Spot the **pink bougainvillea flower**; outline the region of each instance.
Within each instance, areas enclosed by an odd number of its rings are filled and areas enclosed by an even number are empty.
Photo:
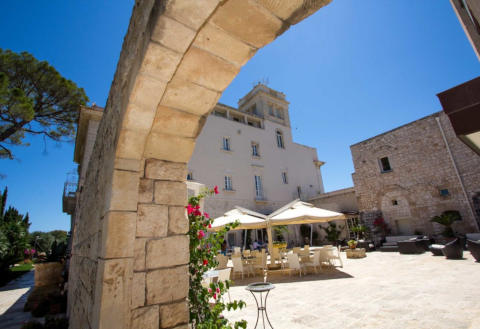
[[[201,229],[198,233],[198,238],[201,239],[205,236],[205,232],[202,230]]]
[[[195,210],[199,210],[200,208],[199,204],[198,206],[197,204],[194,208]]]
[[[210,293],[212,293],[212,289],[210,288],[208,288],[208,293],[212,294]]]
[[[210,224],[208,224],[208,228],[212,228],[212,225]]]
[[[208,260],[204,259],[203,262],[204,267],[205,266],[208,265]]]
[[[214,189],[214,193],[217,194],[219,193],[218,188],[218,186],[215,186]]]
[[[204,217],[208,219],[210,218],[208,213],[206,212],[204,212]]]
[[[189,215],[194,211],[194,209],[192,205],[191,204],[187,204],[189,205],[184,208],[186,208]]]
[[[194,216],[201,216],[201,212],[199,210],[195,210],[193,213]]]
[[[220,290],[217,286],[216,291],[218,293],[220,293]]]
[[[215,299],[217,298],[217,294],[215,292],[213,295],[214,300]]]

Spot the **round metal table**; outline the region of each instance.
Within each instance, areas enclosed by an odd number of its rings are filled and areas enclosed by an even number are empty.
[[[273,327],[270,322],[267,311],[266,306],[267,299],[270,291],[276,287],[272,283],[266,282],[257,282],[248,285],[245,289],[251,292],[256,302],[257,306],[257,318],[256,323],[254,328],[257,328],[258,320],[259,322],[260,312],[262,313],[263,328],[265,328],[265,316],[269,325],[273,329]],[[259,304],[257,299],[254,293],[260,293],[259,299],[261,304]],[[262,293],[266,292],[264,300],[262,297]]]

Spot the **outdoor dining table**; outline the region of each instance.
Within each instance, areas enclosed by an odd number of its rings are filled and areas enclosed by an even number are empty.
[[[268,295],[270,291],[276,287],[270,282],[255,282],[257,283],[252,283],[248,285],[245,289],[251,292],[255,300],[257,307],[257,318],[254,329],[256,329],[260,315],[261,311],[262,315],[263,328],[265,328],[265,316],[269,325],[273,329],[273,327],[270,322],[267,311],[266,306]],[[259,298],[260,302],[260,306],[257,299],[255,296],[255,292],[260,294]],[[262,294],[262,293],[266,292],[265,298],[263,301]]]

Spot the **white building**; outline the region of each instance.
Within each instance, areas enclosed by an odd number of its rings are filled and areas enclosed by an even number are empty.
[[[189,172],[188,179],[201,183],[208,187],[219,186],[220,194],[205,200],[205,210],[213,217],[217,217],[236,206],[241,206],[259,212],[267,214],[295,199],[307,200],[325,192],[320,169],[324,162],[318,161],[316,149],[293,142],[292,138],[289,115],[289,105],[284,94],[271,89],[262,84],[257,84],[248,94],[239,100],[237,109],[219,103],[209,116],[198,138],[194,152],[188,166]],[[302,241],[297,227],[292,227],[288,236],[289,240]],[[231,237],[228,242],[240,245],[242,240],[241,235],[237,234],[235,238]]]
[[[323,163],[317,159],[316,149],[293,142],[290,125],[288,104],[284,94],[271,89],[262,84],[258,84],[245,96],[239,100],[237,109],[218,103],[207,119],[202,131],[197,139],[195,150],[188,165],[189,173],[187,180],[200,183],[211,188],[217,184],[221,193],[205,200],[205,210],[213,217],[218,217],[238,205],[261,213],[268,214],[295,199],[308,200],[324,192],[323,183],[320,168]],[[104,109],[94,106],[91,108],[85,107],[81,109],[75,149],[75,162],[79,164],[79,172],[78,189],[83,185],[90,156],[92,152],[100,119]],[[74,216],[73,212],[76,199],[75,194],[64,194],[64,211]],[[289,241],[302,241],[298,227],[292,226],[287,237]],[[230,236],[229,244],[242,245],[241,233]]]

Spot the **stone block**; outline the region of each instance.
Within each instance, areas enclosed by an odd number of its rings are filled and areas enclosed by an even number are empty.
[[[146,162],[145,177],[148,178],[160,180],[184,181],[186,180],[187,170],[186,163],[171,162],[153,159],[147,159]]]
[[[34,280],[34,287],[40,287],[52,285],[56,285],[63,282],[62,272],[65,266],[59,262],[51,262],[47,263],[40,263],[35,265]]]
[[[189,310],[186,301],[183,302],[166,305],[160,307],[160,322],[161,328],[168,328],[173,327],[180,324],[185,324],[189,322]]]
[[[155,109],[159,103],[166,85],[166,81],[162,81],[154,78],[146,74],[142,73],[138,73],[136,79],[135,84],[133,88],[131,93],[129,102],[136,105],[141,108],[148,109]]]
[[[211,19],[212,22],[221,28],[244,42],[253,46],[256,48],[260,48],[271,42],[288,28],[288,24],[286,24],[281,20],[275,16],[269,11],[252,0],[230,0],[222,4],[214,14]]]
[[[150,179],[141,178],[139,183],[138,202],[141,203],[149,203],[153,202],[153,185],[154,181]]]
[[[159,305],[155,305],[146,307],[136,309],[132,311],[131,326],[132,329],[159,329]],[[113,328],[115,327],[110,327]]]
[[[119,259],[103,260],[99,258],[95,291],[94,311],[93,318],[94,328],[97,323],[99,329],[117,328],[122,329],[127,329],[130,318],[130,296],[133,273],[133,258],[123,258]]]
[[[206,24],[200,31],[193,44],[194,46],[208,51],[222,58],[239,66],[243,66],[255,53],[256,49],[233,37],[232,36],[216,26],[212,24]]]
[[[204,0],[200,1],[196,0],[172,0],[167,3],[166,9],[164,14],[196,30],[203,24],[215,9],[220,1],[218,0]]]
[[[132,130],[122,129],[120,134],[116,151],[116,157],[119,158],[138,159],[139,161],[142,157],[144,149],[143,149],[148,136],[148,132],[144,132],[136,131]]]
[[[136,228],[136,237],[163,237],[167,235],[168,225],[168,206],[151,204],[139,204],[138,207],[137,219]]]
[[[152,305],[150,304],[166,303],[186,298],[189,287],[189,283],[188,266],[174,267],[176,268],[154,270],[147,273],[146,281],[147,285],[147,304]]]
[[[151,240],[147,241],[146,250],[146,266],[147,270],[163,267],[168,267],[187,264],[189,261],[189,238],[185,235],[179,235],[160,239],[158,240]]]
[[[155,185],[155,203],[158,204],[168,205],[175,206],[185,206],[187,202],[187,195],[186,184],[180,182],[160,181],[156,181],[154,187]]]
[[[135,159],[116,158],[114,164],[114,168],[116,169],[130,171],[140,172],[141,168],[141,165],[142,161]]]
[[[135,211],[137,210],[138,191],[139,179],[139,174],[135,172],[118,170],[114,170],[111,188],[109,195],[110,197],[108,210]]]
[[[195,36],[195,30],[188,27],[164,15],[161,15],[158,20],[153,30],[151,38],[155,41],[163,45],[168,48],[180,53],[184,53],[192,41]]]
[[[159,80],[168,82],[172,77],[182,57],[180,53],[175,52],[159,44],[154,42],[150,42],[145,53],[141,67],[140,72],[146,73],[154,78]]]
[[[152,158],[175,162],[188,162],[193,152],[195,145],[195,139],[193,138],[182,137],[152,132],[148,137],[144,153],[146,158]]]
[[[160,104],[163,106],[181,110],[187,112],[201,116],[205,115],[210,112],[217,103],[221,93],[214,91],[188,81],[188,80],[175,76],[169,84]]]
[[[185,207],[177,207],[173,206],[169,208],[169,221],[168,228],[169,234],[186,234],[189,229],[189,223]]]
[[[182,61],[179,66],[176,74],[183,79],[193,82],[213,90],[221,92],[227,87],[240,70],[240,67],[233,64],[204,50],[192,46],[185,54]]]
[[[169,134],[174,135],[193,138],[197,136],[200,132],[200,129],[203,125],[205,118],[200,116],[188,113],[163,106],[159,106],[152,126],[152,132]]]
[[[146,269],[146,265],[145,261],[146,257],[146,244],[147,238],[136,238],[134,242],[134,270],[137,271],[143,271]]]
[[[123,129],[125,129],[143,132],[150,130],[152,124],[155,116],[157,106],[148,107],[142,106],[138,106],[132,103],[130,103],[127,108],[122,125]]]
[[[112,211],[107,213],[103,220],[102,236],[101,243],[102,244],[101,249],[100,257],[105,258],[133,257],[134,253],[134,245],[135,235],[133,234],[136,224],[136,212],[122,212]]]
[[[133,309],[144,306],[145,302],[146,274],[145,272],[141,272],[139,273],[134,273],[133,275],[132,290],[132,297],[131,306]]]
[[[279,0],[258,0],[256,1],[269,10],[281,19],[286,21],[290,24],[295,24],[301,21],[314,13],[324,6],[330,3],[332,0],[317,0],[313,1],[297,0],[291,0],[287,1]]]

